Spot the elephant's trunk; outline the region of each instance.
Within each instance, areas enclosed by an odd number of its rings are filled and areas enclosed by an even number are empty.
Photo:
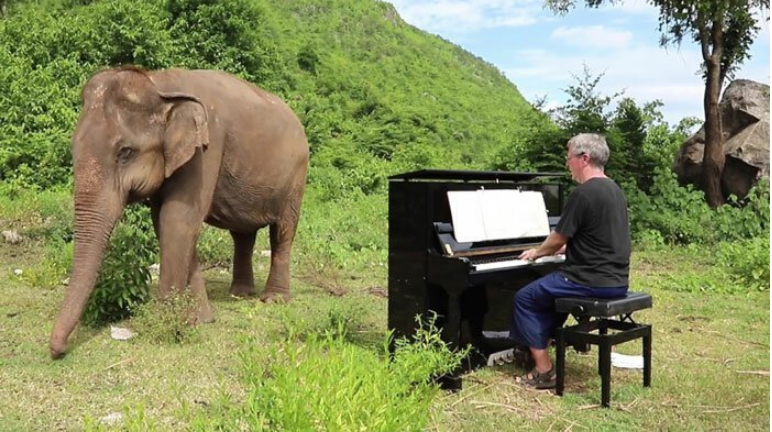
[[[50,351],[53,358],[61,358],[65,353],[67,346],[67,340],[81,317],[89,297],[94,288],[110,234],[122,214],[123,206],[116,197],[105,199],[105,194],[87,194],[77,192],[78,188],[76,183],[75,205],[74,252],[69,286],[54,325],[50,341]]]

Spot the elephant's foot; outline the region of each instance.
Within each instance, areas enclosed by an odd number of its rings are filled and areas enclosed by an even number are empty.
[[[260,296],[260,300],[266,303],[288,303],[291,298],[289,290],[285,288],[266,287],[264,291]]]
[[[204,300],[198,303],[200,304],[192,311],[191,316],[189,321],[191,325],[196,325],[201,324],[210,323],[215,321],[215,317],[213,308],[208,300]]]
[[[254,286],[238,284],[232,284],[230,289],[230,293],[234,296],[242,298],[251,298],[256,296],[256,290]]]
[[[49,346],[51,358],[55,360],[61,359],[65,356],[66,352],[66,343],[56,342],[52,341]]]

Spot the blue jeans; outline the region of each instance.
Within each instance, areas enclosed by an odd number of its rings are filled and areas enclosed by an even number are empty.
[[[530,283],[518,291],[513,298],[512,313],[512,319],[510,329],[510,338],[519,344],[538,349],[546,349],[548,339],[552,337],[554,329],[563,325],[569,314],[555,312],[554,305],[555,298],[564,297],[579,297],[612,298],[624,297],[628,290],[628,286],[608,288],[592,288],[573,282],[558,272],[554,272]]]

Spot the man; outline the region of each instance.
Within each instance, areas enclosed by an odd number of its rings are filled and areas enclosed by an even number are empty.
[[[566,252],[565,264],[559,270],[531,283],[517,292],[513,301],[513,318],[509,336],[520,344],[528,347],[535,364],[534,369],[517,379],[524,385],[539,389],[554,388],[556,383],[554,368],[548,352],[552,331],[564,323],[568,315],[555,313],[554,298],[572,296],[612,298],[625,296],[628,288],[629,258],[631,249],[626,199],[620,187],[605,175],[604,168],[609,156],[609,150],[604,138],[596,134],[579,134],[567,142],[566,164],[573,178],[579,185],[569,196],[558,226],[539,247],[525,251],[520,255],[520,259],[533,260],[540,257]]]

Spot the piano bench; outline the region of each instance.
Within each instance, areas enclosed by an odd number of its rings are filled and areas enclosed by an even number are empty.
[[[598,368],[602,384],[601,405],[608,408],[610,399],[611,352],[612,346],[637,339],[642,338],[643,352],[643,385],[649,388],[651,384],[651,344],[652,340],[651,325],[640,324],[633,321],[632,314],[636,311],[652,307],[653,302],[651,296],[645,293],[629,292],[625,298],[608,299],[570,297],[556,298],[555,303],[556,312],[572,314],[579,324],[555,329],[556,357],[556,394],[562,396],[564,388],[565,368],[565,347],[572,344],[578,351],[587,351],[588,344],[597,345],[599,349]],[[609,334],[609,329],[617,331]]]

